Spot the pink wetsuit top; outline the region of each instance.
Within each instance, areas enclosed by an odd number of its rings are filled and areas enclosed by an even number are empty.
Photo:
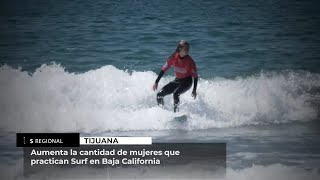
[[[180,58],[179,53],[176,53],[175,55],[168,59],[164,66],[163,65],[162,69],[165,73],[172,65],[174,68],[174,70],[176,78],[180,79],[192,76],[192,77],[196,78],[198,77],[197,70],[194,60],[190,57],[192,56],[187,55],[182,58]]]

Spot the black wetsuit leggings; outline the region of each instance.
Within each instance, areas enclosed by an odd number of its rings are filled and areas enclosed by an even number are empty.
[[[178,79],[177,78],[166,85],[157,93],[157,99],[158,105],[164,105],[163,97],[169,94],[173,93],[174,103],[174,111],[175,113],[178,109],[179,101],[180,103],[179,97],[180,95],[190,89],[192,85],[192,77],[186,77],[188,78]]]

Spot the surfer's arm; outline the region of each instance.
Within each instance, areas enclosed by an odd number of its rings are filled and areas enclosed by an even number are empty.
[[[159,82],[164,73],[164,72],[165,71],[161,70],[153,86],[153,90],[156,91],[158,86],[158,82]]]
[[[198,82],[198,77],[192,79],[194,79],[194,82],[193,91],[196,91]]]
[[[164,72],[165,71],[161,70],[155,82],[157,85],[158,83],[164,74]]]
[[[197,87],[198,80],[198,76],[199,76],[197,72],[197,68],[195,63],[193,59],[191,62],[192,62],[191,65],[192,76],[194,80],[194,86],[193,91],[196,91]]]
[[[197,91],[198,78],[199,76],[197,72],[197,68],[195,63],[192,58],[191,65],[192,75],[194,83],[193,83],[194,85],[193,86],[192,97],[196,98],[197,94],[196,89]]]
[[[159,82],[161,78],[164,74],[172,65],[174,61],[174,58],[172,57],[170,57],[162,68],[153,86],[153,90],[156,91],[158,86],[158,82]]]
[[[172,58],[169,58],[165,64],[162,66],[164,67],[162,67],[157,79],[156,79],[155,83],[158,84],[158,82],[159,82],[161,78],[168,69],[172,66],[174,59],[175,58],[170,57]]]
[[[198,77],[195,77],[193,78],[194,82],[193,90],[191,96],[195,98],[195,100],[197,95],[196,88],[197,90]]]

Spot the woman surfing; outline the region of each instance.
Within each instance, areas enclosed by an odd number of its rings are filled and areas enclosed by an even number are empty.
[[[174,105],[174,112],[177,112],[180,101],[180,95],[190,89],[193,83],[193,88],[191,96],[196,98],[197,94],[196,90],[197,88],[198,77],[196,65],[192,57],[188,55],[190,47],[190,45],[186,40],[181,40],[177,47],[175,52],[168,58],[165,64],[162,68],[153,86],[153,90],[156,91],[158,86],[159,81],[164,74],[170,67],[174,67],[175,79],[163,87],[157,94],[157,102],[159,106],[164,106],[164,99],[163,101],[164,96],[168,95],[173,93]]]

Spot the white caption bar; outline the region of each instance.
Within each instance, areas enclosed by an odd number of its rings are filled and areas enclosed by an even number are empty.
[[[151,145],[152,143],[152,137],[80,137],[80,145]]]

